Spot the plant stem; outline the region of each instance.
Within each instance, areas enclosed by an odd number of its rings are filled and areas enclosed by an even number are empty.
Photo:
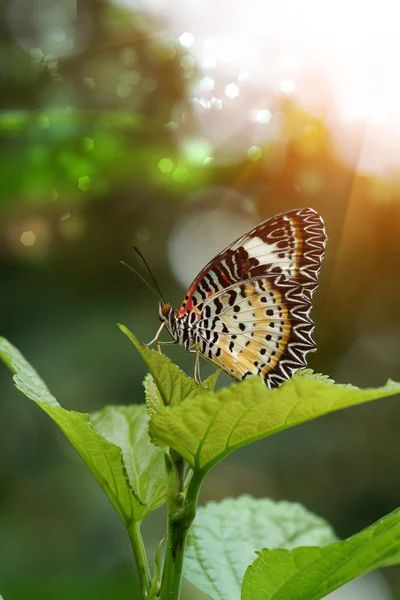
[[[128,526],[128,532],[135,559],[143,600],[147,599],[151,585],[151,579],[149,567],[146,553],[140,529],[140,523],[132,521]]]
[[[169,472],[168,483],[168,524],[167,541],[160,595],[160,600],[179,600],[185,547],[188,532],[196,514],[198,495],[203,478],[203,474],[197,471],[193,474],[187,489],[186,498],[183,493],[184,483],[183,479],[184,463],[183,458],[171,452],[170,463],[166,465]]]

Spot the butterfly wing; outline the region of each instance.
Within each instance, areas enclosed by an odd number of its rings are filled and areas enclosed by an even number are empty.
[[[311,336],[313,324],[308,314],[310,309],[309,299],[303,294],[301,286],[287,280],[271,282],[268,278],[260,277],[225,291],[209,300],[198,324],[198,333],[199,349],[204,356],[238,381],[252,374],[260,374],[269,388],[276,387],[301,367],[306,365],[305,358],[306,353],[316,348]]]
[[[178,314],[178,318],[192,311],[198,315],[197,331],[199,350],[208,359],[236,379],[241,380],[251,374],[260,374],[269,388],[276,387],[301,367],[306,365],[305,355],[316,348],[311,336],[314,325],[309,315],[312,295],[318,284],[318,276],[326,242],[326,234],[322,218],[312,209],[304,208],[283,213],[265,221],[237,240],[223,251],[204,268],[191,285]]]

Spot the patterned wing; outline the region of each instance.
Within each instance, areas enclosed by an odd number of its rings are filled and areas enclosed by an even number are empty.
[[[209,263],[192,284],[178,314],[178,318],[189,312],[197,315],[197,341],[201,354],[239,381],[251,374],[260,374],[269,388],[277,387],[297,370],[306,365],[305,355],[316,348],[311,336],[314,325],[309,315],[312,295],[318,284],[318,276],[326,242],[326,234],[322,219],[313,209],[307,208],[283,213],[265,221],[235,242]]]
[[[303,208],[280,214],[266,220],[234,242],[208,263],[191,284],[178,313],[179,317],[191,310],[207,298],[236,283],[260,276],[273,277],[282,274],[287,278],[302,285],[305,293],[311,296],[318,284],[318,277],[327,237],[322,218],[312,208]]]

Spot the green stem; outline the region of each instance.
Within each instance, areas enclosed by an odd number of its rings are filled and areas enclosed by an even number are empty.
[[[140,524],[133,521],[128,526],[128,533],[133,551],[138,574],[139,581],[142,592],[142,598],[145,600],[148,596],[151,585],[151,579],[149,567],[146,553],[140,529]]]
[[[185,547],[188,532],[196,514],[198,496],[204,474],[197,472],[193,473],[185,496],[183,490],[184,484],[183,477],[184,463],[181,457],[172,455],[167,468],[169,473],[168,482],[168,524],[167,541],[160,595],[160,600],[179,600]]]

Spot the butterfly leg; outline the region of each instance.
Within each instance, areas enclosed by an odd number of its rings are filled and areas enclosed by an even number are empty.
[[[150,346],[155,342],[156,342],[165,324],[165,322],[163,322],[159,328],[155,336],[149,343],[146,343],[143,345],[147,347]]]
[[[157,346],[159,354],[160,353],[162,353],[161,349],[161,345],[169,345],[178,343],[177,340],[172,340],[174,341],[163,341],[157,342]]]
[[[200,370],[200,354],[198,346],[196,349],[191,351],[196,353],[195,357],[194,374],[194,378],[197,384],[203,389],[209,389],[203,383],[201,379]]]
[[[195,352],[195,356],[194,373],[194,378],[197,384],[201,386],[202,386],[202,383],[200,375],[199,355],[199,353],[198,349],[191,351]]]

